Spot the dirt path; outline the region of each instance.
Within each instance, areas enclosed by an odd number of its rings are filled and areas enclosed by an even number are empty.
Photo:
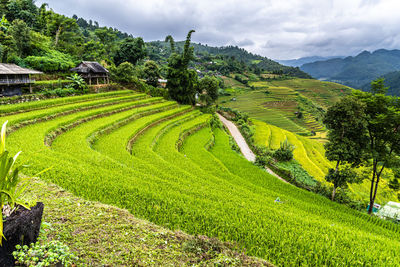
[[[256,157],[246,142],[244,138],[235,124],[227,119],[221,115],[217,113],[217,114],[221,121],[224,125],[227,128],[239,147],[243,155],[248,161],[255,162]],[[288,182],[268,168],[269,167],[265,167],[266,171],[270,174],[276,177],[282,181],[286,183],[288,183]]]
[[[222,122],[227,128],[239,147],[243,155],[248,161],[255,162],[256,157],[254,153],[253,153],[238,129],[234,123],[228,120],[222,116],[223,115],[218,114],[219,117]]]

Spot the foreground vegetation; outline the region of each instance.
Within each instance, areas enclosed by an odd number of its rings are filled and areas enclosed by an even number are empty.
[[[21,158],[33,167],[27,171],[34,172],[50,166],[54,167],[42,176],[44,180],[55,183],[71,192],[88,200],[94,200],[124,208],[135,215],[173,230],[182,230],[191,234],[200,234],[218,238],[224,241],[234,241],[250,255],[261,257],[277,265],[310,265],[365,266],[398,265],[399,238],[400,232],[397,225],[377,219],[332,202],[327,199],[284,183],[244,159],[230,148],[228,135],[219,128],[210,129],[209,124],[210,116],[202,114],[188,106],[178,106],[175,102],[154,98],[145,98],[141,95],[122,91],[121,95],[88,95],[88,99],[55,104],[54,100],[44,100],[39,108],[35,102],[21,104],[24,108],[22,113],[15,113],[15,109],[3,112],[0,123],[8,119],[13,130],[9,136],[9,147],[12,152],[22,150]],[[64,231],[67,238],[78,231]],[[110,101],[106,106],[98,101]],[[129,96],[133,98],[120,101]],[[276,203],[277,196],[281,201]]]
[[[126,210],[96,202],[86,200],[75,196],[56,185],[36,179],[30,185],[26,195],[26,199],[41,200],[45,205],[45,211],[42,225],[42,229],[39,239],[41,244],[46,244],[52,241],[60,241],[68,245],[73,253],[78,256],[78,261],[74,263],[79,266],[83,265],[97,266],[101,265],[112,266],[147,265],[181,266],[222,264],[252,266],[270,266],[266,261],[246,256],[236,245],[229,243],[223,243],[215,239],[211,239],[204,236],[192,236],[180,231],[174,232],[135,217]]]

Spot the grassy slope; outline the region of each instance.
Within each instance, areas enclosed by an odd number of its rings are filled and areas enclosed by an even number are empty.
[[[255,139],[255,143],[259,145],[264,145],[272,149],[276,149],[279,148],[281,142],[288,138],[289,142],[295,146],[294,157],[302,166],[306,171],[316,179],[320,181],[324,181],[324,178],[327,173],[329,168],[331,168],[333,164],[325,158],[325,151],[322,143],[311,139],[300,136],[280,128],[260,121],[254,120],[253,122],[256,127]],[[397,201],[397,193],[389,188],[387,180],[382,179],[377,197],[377,202]],[[349,187],[355,198],[362,200],[369,200],[369,190],[370,184],[369,180],[365,180],[361,185],[354,184]]]
[[[312,130],[317,132],[323,130],[323,126],[316,119],[313,114],[304,112],[304,118],[298,119],[294,113],[298,110],[300,99],[307,99],[315,105],[326,109],[330,104],[338,100],[340,97],[349,93],[351,89],[345,86],[333,83],[309,79],[291,79],[279,81],[255,81],[248,83],[255,88],[252,90],[235,85],[232,81],[225,79],[227,81],[226,86],[226,91],[233,93],[232,96],[227,96],[221,97],[219,103],[223,106],[235,108],[247,113],[252,117],[295,133],[303,133]],[[234,96],[237,101],[230,101]]]
[[[129,266],[136,265],[147,266],[151,265],[166,266],[192,266],[193,264],[206,265],[220,264],[254,266],[272,266],[265,261],[247,256],[234,245],[229,243],[223,243],[215,239],[210,239],[204,236],[194,237],[180,231],[172,231],[153,224],[147,221],[136,218],[126,210],[77,197],[56,185],[42,181],[38,179],[34,179],[32,184],[27,191],[26,198],[31,199],[37,199],[45,204],[45,210],[43,220],[47,225],[42,226],[43,231],[40,235],[40,241],[53,240],[59,240],[69,245],[71,249],[79,258],[78,265],[91,266]]]
[[[172,229],[181,229],[193,234],[204,234],[228,241],[237,241],[241,247],[246,247],[251,255],[257,255],[281,265],[321,265],[328,264],[347,265],[359,262],[371,265],[387,262],[398,263],[395,253],[399,251],[398,230],[395,225],[375,219],[342,206],[316,195],[283,183],[242,158],[230,149],[228,136],[220,130],[216,131],[215,145],[211,151],[204,150],[202,145],[209,141],[211,136],[208,127],[185,140],[184,155],[176,150],[176,144],[181,137],[182,133],[207,121],[209,117],[189,110],[182,114],[182,108],[171,102],[156,102],[149,106],[121,111],[128,103],[117,103],[113,106],[97,107],[92,110],[81,110],[21,128],[11,134],[8,139],[11,150],[15,152],[21,149],[25,152],[21,157],[32,162],[31,172],[53,165],[52,170],[43,175],[44,179],[58,183],[69,190],[86,198],[114,204],[127,209],[136,215]],[[90,118],[95,114],[105,114],[113,110],[119,112],[85,121],[57,137],[50,148],[42,144],[47,133],[55,128],[63,128],[72,121],[84,118]],[[129,123],[121,125],[99,138],[95,146],[90,146],[88,139],[94,132],[128,118],[133,118]],[[158,122],[142,134],[135,142],[132,156],[126,151],[126,143],[133,135],[154,121]],[[283,200],[283,205],[273,202],[278,196]],[[181,114],[173,119],[168,116]],[[132,100],[130,106],[139,102]],[[366,251],[366,243],[371,251]],[[151,114],[146,114],[150,111],[158,111]]]

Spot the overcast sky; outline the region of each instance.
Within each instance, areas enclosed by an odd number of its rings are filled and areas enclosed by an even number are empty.
[[[45,2],[55,11],[70,16],[75,14],[88,20],[98,21],[101,26],[108,26],[115,27],[125,32],[142,37],[147,41],[154,40],[163,40],[167,34],[172,34],[176,40],[183,40],[190,29],[197,30],[193,35],[193,41],[216,46],[237,45],[250,51],[274,59],[289,59],[307,56],[353,55],[365,50],[373,51],[380,48],[393,49],[400,49],[400,0],[254,0],[250,1],[226,0],[98,0],[37,0],[38,5]]]

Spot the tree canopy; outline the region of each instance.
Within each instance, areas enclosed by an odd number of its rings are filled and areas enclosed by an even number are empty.
[[[194,51],[193,47],[190,47],[191,35],[196,31],[192,30],[187,34],[187,36],[183,52],[179,54],[175,52],[174,41],[172,36],[167,36],[166,41],[169,41],[171,45],[171,49],[173,52],[168,60],[167,87],[171,98],[182,104],[189,104],[194,105],[195,103],[196,88],[198,80],[197,74],[195,70],[188,68],[190,62],[194,57]]]

